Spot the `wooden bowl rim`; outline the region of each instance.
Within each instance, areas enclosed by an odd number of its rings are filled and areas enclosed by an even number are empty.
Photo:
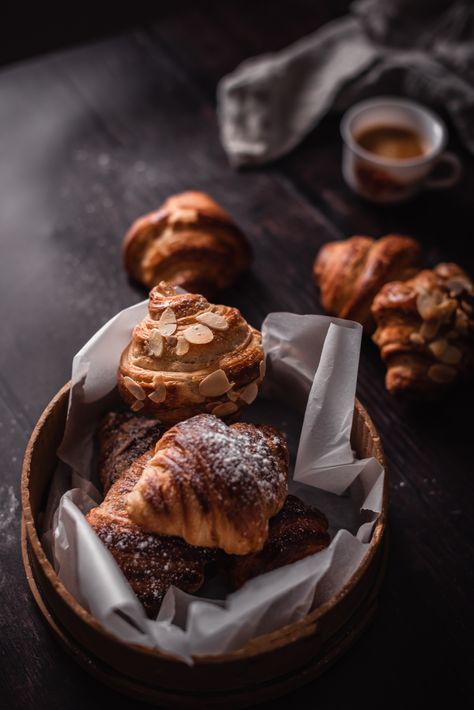
[[[368,413],[356,397],[355,408],[368,430],[375,450],[374,455],[385,469],[385,474],[381,512],[376,522],[367,552],[356,570],[340,591],[319,607],[299,620],[269,633],[254,638],[238,650],[217,655],[205,655],[192,657],[196,665],[214,663],[231,662],[269,652],[284,645],[288,645],[314,632],[320,618],[343,600],[364,574],[382,541],[386,524],[389,490],[387,466],[379,435]],[[31,461],[35,445],[48,418],[53,410],[64,397],[69,396],[70,382],[67,382],[54,396],[43,411],[34,428],[26,448],[23,461],[21,479],[21,501],[27,537],[32,550],[44,573],[59,596],[81,620],[112,641],[144,654],[168,661],[183,662],[177,656],[141,645],[123,642],[108,630],[89,612],[82,607],[58,578],[42,547],[37,531],[31,508],[29,490]]]

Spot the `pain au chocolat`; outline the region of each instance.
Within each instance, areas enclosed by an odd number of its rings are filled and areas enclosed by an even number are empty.
[[[250,246],[245,236],[232,219],[211,197],[201,192],[186,192],[170,197],[159,209],[136,220],[125,237],[123,248],[124,265],[130,276],[150,289],[163,280],[192,292],[202,293],[209,296],[217,290],[231,285],[241,273],[250,266],[252,256]]]
[[[281,509],[287,496],[288,454],[286,442],[282,434],[272,427],[240,423],[229,425],[211,415],[199,415],[176,425],[167,431],[156,445],[153,457],[149,459],[138,481],[128,497],[127,510],[131,520],[148,532],[181,537],[189,544],[201,547],[219,548],[230,554],[242,555],[261,550],[268,536],[268,521]]]
[[[150,292],[148,315],[134,328],[132,340],[121,355],[118,376],[119,393],[133,411],[154,417],[171,424],[203,412],[222,417],[233,415],[255,399],[264,374],[264,356],[260,332],[249,325],[237,309],[226,306],[210,304],[201,294],[179,293],[169,284],[162,282]]]

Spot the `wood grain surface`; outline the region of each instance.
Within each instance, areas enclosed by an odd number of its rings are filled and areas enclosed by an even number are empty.
[[[344,11],[347,2],[320,3],[298,0],[254,3],[242,2],[176,2],[159,15],[154,25],[4,69],[0,74],[0,301],[2,308],[0,363],[0,439],[3,466],[0,482],[0,708],[101,708],[106,701],[118,707],[139,707],[91,679],[68,658],[47,632],[29,595],[20,557],[19,472],[24,446],[43,407],[69,376],[72,356],[102,324],[119,310],[142,299],[144,294],[127,281],[120,262],[120,240],[133,218],[158,206],[167,195],[190,187],[209,191],[236,219],[249,236],[257,256],[252,271],[221,296],[221,301],[238,307],[256,327],[270,310],[321,313],[311,278],[311,263],[321,243],[357,233],[375,236],[394,231],[412,234],[423,243],[429,265],[439,260],[456,260],[473,274],[472,242],[474,161],[453,138],[450,147],[462,157],[466,176],[454,190],[424,194],[404,207],[374,207],[356,198],[341,181],[338,116],[329,117],[289,156],[266,168],[236,172],[230,168],[219,142],[215,112],[215,82],[248,56],[279,49]],[[363,341],[358,393],[380,432],[391,471],[390,554],[377,618],[354,649],[320,680],[270,706],[347,708],[356,696],[367,702],[383,697],[408,708],[415,698],[429,704],[442,690],[450,692],[452,704],[472,687],[472,622],[474,489],[472,387],[457,392],[442,404],[416,407],[400,403],[384,391],[384,368],[371,341]]]

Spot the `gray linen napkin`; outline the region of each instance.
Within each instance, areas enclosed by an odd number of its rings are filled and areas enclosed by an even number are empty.
[[[287,153],[309,133],[329,110],[343,110],[358,99],[379,94],[394,94],[410,97],[448,112],[467,149],[474,154],[474,3],[470,0],[358,0],[351,5],[349,15],[331,22],[282,51],[246,60],[233,72],[222,79],[218,86],[218,113],[222,143],[232,164],[236,166],[266,163]]]

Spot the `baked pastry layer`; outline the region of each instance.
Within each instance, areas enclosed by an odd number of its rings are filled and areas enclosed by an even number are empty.
[[[121,396],[132,409],[155,417],[166,423],[174,423],[205,411],[223,417],[236,414],[240,409],[254,400],[264,375],[264,357],[260,333],[246,322],[237,309],[221,305],[210,304],[203,296],[189,293],[178,294],[170,284],[162,283],[150,292],[149,313],[134,330],[131,342],[122,354],[118,374],[118,385]]]
[[[107,413],[101,422],[97,434],[99,450],[98,470],[104,493],[105,495],[111,486],[139,456],[152,449],[161,435],[163,428],[156,420],[137,415],[130,411],[117,411]]]
[[[307,505],[295,496],[289,494],[284,505],[277,515],[270,520],[268,538],[262,550],[258,552],[241,556],[231,556],[228,567],[228,573],[232,587],[237,590],[247,581],[256,576],[299,560],[316,553],[327,547],[330,541],[328,530],[328,522],[324,514],[314,507]]]
[[[209,296],[217,290],[227,287],[235,281],[239,274],[250,266],[252,256],[250,246],[245,236],[232,219],[214,200],[204,193],[192,191],[172,196],[159,209],[136,220],[124,238],[123,255],[125,268],[130,275],[149,289],[163,280],[192,292],[203,293]]]
[[[143,470],[153,453],[152,449],[138,458],[127,468],[111,487],[101,504],[87,512],[86,519],[113,556],[149,616],[153,617],[157,614],[166,591],[172,585],[190,593],[198,590],[203,584],[206,564],[214,560],[217,555],[215,550],[192,547],[178,537],[164,537],[148,533],[131,521],[128,515],[126,505],[127,498],[142,474]]]
[[[454,384],[473,375],[474,367],[474,283],[456,263],[438,264],[433,270],[422,270],[413,278],[405,282],[396,281],[385,285],[373,300],[372,311],[377,327],[373,337],[387,366],[386,385],[390,392],[395,393],[435,397],[443,393]]]
[[[286,442],[282,434],[272,427],[238,423],[229,426],[216,417],[209,415],[199,415],[183,422],[168,430],[156,445],[154,455],[147,463],[140,478],[128,498],[127,508],[130,518],[145,530],[166,535],[177,535],[193,545],[222,548],[226,553],[245,554],[262,549],[268,534],[268,520],[280,510],[287,496],[288,454]]]
[[[421,258],[421,249],[419,243],[410,237],[399,235],[387,235],[377,240],[364,236],[354,236],[345,240],[327,243],[321,248],[313,266],[313,277],[320,290],[320,301],[326,311],[336,316],[356,321],[362,324],[367,332],[372,332],[375,326],[371,312],[371,304],[376,294],[385,283],[395,280],[405,280],[414,274]]]

